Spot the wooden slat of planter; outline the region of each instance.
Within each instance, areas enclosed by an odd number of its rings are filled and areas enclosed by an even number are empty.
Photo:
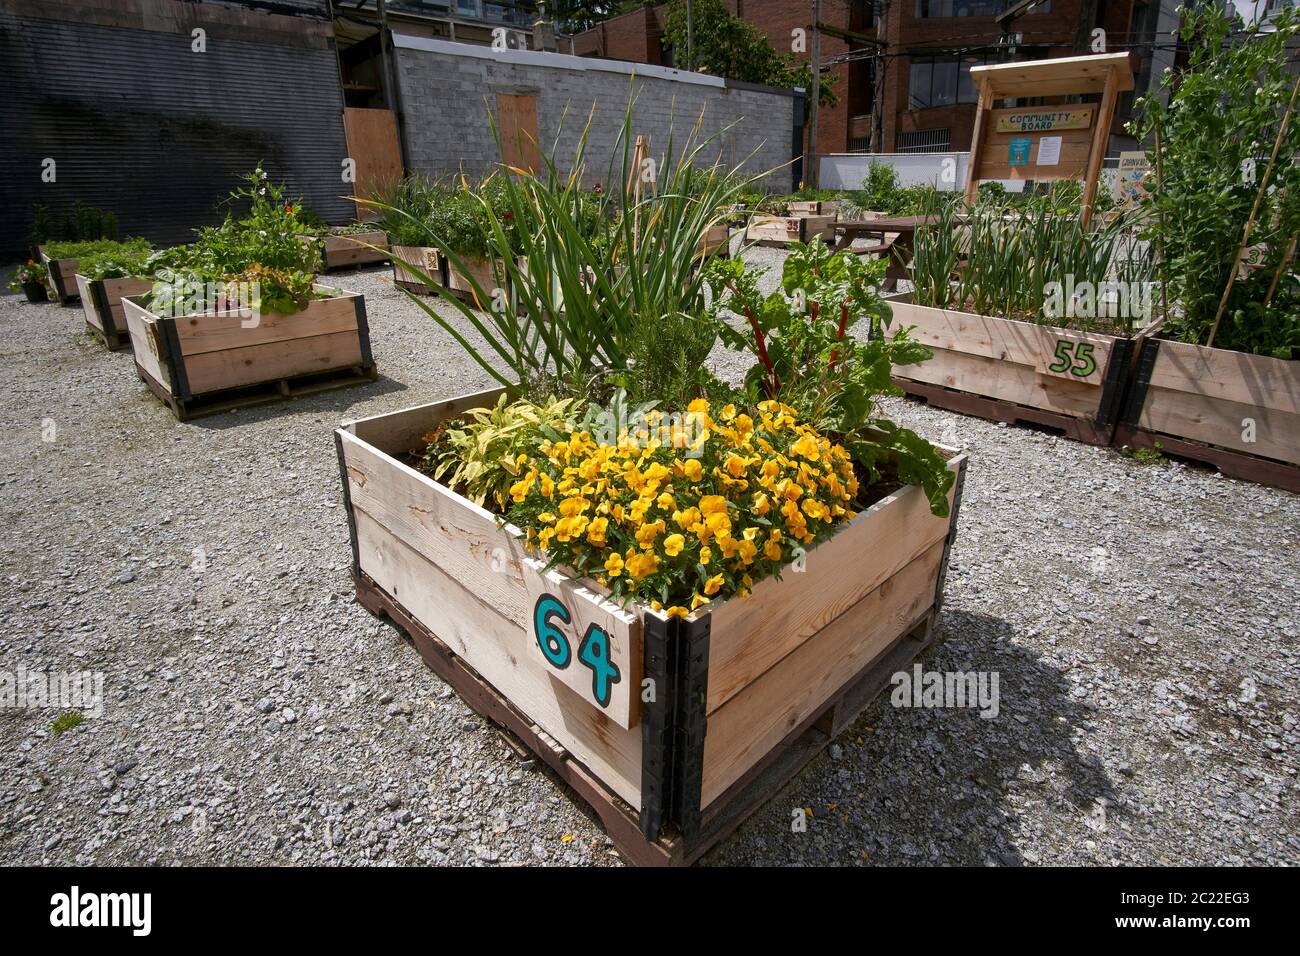
[[[131,338],[135,362],[155,383],[170,393],[172,377],[165,357],[167,353],[162,341],[157,319],[134,301],[127,299],[122,301],[128,332]]]
[[[1066,380],[1100,385],[1115,341],[1114,336],[1086,333],[997,317],[919,306],[907,302],[891,301],[895,321],[902,327],[911,327],[910,336],[928,347],[976,355],[1025,366],[1044,374],[1054,360],[1058,340],[1066,340],[1072,344],[1085,343],[1092,345],[1095,369],[1089,376],[1071,376]],[[916,366],[903,366],[900,373],[909,378]]]
[[[1041,374],[1030,366],[1013,364],[997,359],[962,352],[934,349],[934,358],[919,364],[895,367],[894,376],[901,383],[909,380],[941,386],[1010,403],[1039,408],[1072,417],[1091,418],[1097,415],[1102,392],[1101,387]]]
[[[360,297],[355,293],[344,293],[336,297],[313,300],[306,309],[287,315],[268,313],[258,317],[256,325],[245,325],[254,321],[253,317],[234,315],[202,315],[181,317],[176,320],[177,337],[183,355],[189,357],[211,352],[241,349],[266,344],[350,331],[356,336],[357,322],[355,301]],[[199,392],[200,388],[192,385],[192,391]]]
[[[867,665],[886,650],[934,603],[939,569],[945,550],[941,540],[825,627],[815,638],[802,644],[710,716],[705,740],[701,804],[706,808]]]
[[[437,284],[442,284],[442,269],[439,251],[433,247],[423,247],[395,245],[391,247],[394,273],[394,281],[426,289],[428,283],[404,266],[402,262],[408,263],[422,271]]]
[[[219,351],[207,351],[185,357],[186,373],[191,393],[195,395],[285,378],[350,367],[361,367],[363,363],[360,341],[354,324],[353,330],[302,337]]]
[[[446,400],[424,404],[399,411],[356,420],[345,424],[344,428],[359,439],[387,454],[399,457],[418,447],[422,436],[430,432],[444,419],[473,408],[494,406],[505,389],[495,388]]]
[[[946,535],[949,520],[934,516],[920,487],[907,487],[877,503],[840,532],[808,553],[805,572],[796,573],[787,565],[780,580],[771,578],[758,582],[749,598],[728,600],[712,610],[707,712],[714,712],[798,646],[810,638]]]
[[[442,485],[345,433],[341,438],[352,506],[370,514],[392,535],[461,582],[472,582],[476,594],[527,638],[514,653],[535,658],[548,675],[547,680],[566,685],[584,705],[600,711],[620,727],[631,727],[636,721],[641,669],[640,623],[636,615],[619,609],[582,585],[554,571],[543,574],[537,562],[528,560],[513,526],[499,527],[495,516]],[[571,618],[568,624],[554,622],[569,639],[573,660],[561,671],[547,664],[533,634],[535,603],[545,593],[561,599]],[[609,700],[602,706],[594,697],[591,670],[579,662],[580,645],[588,626],[594,623],[609,635],[609,661],[618,668],[620,680],[612,686]]]
[[[516,539],[501,532],[494,517],[424,475],[345,433],[341,438],[352,503],[381,522],[385,528],[457,580],[463,582],[499,614],[522,630],[532,611],[523,577],[524,550]]]
[[[1252,406],[1258,406],[1293,415],[1300,415],[1300,362],[1162,340],[1151,375],[1149,386]]]
[[[1300,415],[1264,405],[1245,404],[1187,391],[1152,386],[1148,388],[1146,401],[1137,425],[1142,429],[1226,448],[1243,453],[1300,465]],[[1254,442],[1245,441],[1247,419],[1254,421]],[[1196,382],[1186,382],[1185,387],[1196,388]]]
[[[388,260],[388,253],[382,249],[373,249],[368,246],[385,246],[387,242],[387,234],[380,230],[345,236],[327,235],[323,237],[324,264],[327,269],[381,262]]]
[[[633,807],[640,805],[641,737],[640,728],[624,729],[554,679],[540,658],[526,651],[531,636],[501,615],[482,593],[477,580],[465,582],[463,586],[405,544],[354,502],[354,510],[362,570],[461,657],[508,701],[534,721],[595,774],[608,787]]]

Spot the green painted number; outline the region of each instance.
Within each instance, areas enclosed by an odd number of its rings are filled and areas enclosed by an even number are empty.
[[[1085,378],[1093,374],[1097,369],[1096,359],[1093,354],[1095,346],[1090,343],[1073,343],[1068,340],[1057,340],[1055,348],[1055,361],[1047,367],[1049,372],[1063,374],[1067,372],[1076,377]]]

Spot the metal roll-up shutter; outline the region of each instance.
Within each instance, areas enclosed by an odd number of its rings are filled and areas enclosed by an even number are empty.
[[[0,243],[11,256],[23,251],[34,202],[46,204],[56,225],[76,201],[117,213],[120,235],[141,235],[163,245],[190,240],[196,227],[219,222],[227,211],[220,205],[242,175],[263,161],[268,172],[329,222],[351,220],[355,208],[343,198],[353,188],[341,178],[347,150],[342,119],[343,104],[330,22],[316,17],[279,15],[227,4],[126,1],[72,5],[55,0],[38,6],[0,0],[0,75],[6,76],[6,93],[0,100],[0,212],[4,220]],[[206,52],[192,50],[194,28],[206,30]],[[46,158],[55,161],[55,182],[41,181]]]

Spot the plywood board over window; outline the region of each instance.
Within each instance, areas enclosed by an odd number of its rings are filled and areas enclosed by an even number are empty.
[[[501,137],[502,160],[508,166],[535,172],[539,171],[537,104],[535,94],[497,92],[496,96],[499,132]]]
[[[361,198],[374,199],[381,195],[384,189],[401,178],[404,171],[395,117],[391,110],[347,107],[344,111],[344,124],[350,159],[355,163],[355,195]],[[358,219],[376,218],[379,214],[376,210],[358,203]]]

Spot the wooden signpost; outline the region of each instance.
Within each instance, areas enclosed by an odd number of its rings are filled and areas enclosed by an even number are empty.
[[[1113,53],[973,67],[970,74],[979,92],[971,150],[970,172],[964,193],[967,204],[974,204],[980,180],[1035,180],[1084,179],[1082,214],[1085,227],[1089,221],[1118,95],[1135,87],[1130,54]],[[1069,103],[1023,108],[993,109],[994,102],[1007,99],[1065,97],[1100,93],[1100,103]]]

